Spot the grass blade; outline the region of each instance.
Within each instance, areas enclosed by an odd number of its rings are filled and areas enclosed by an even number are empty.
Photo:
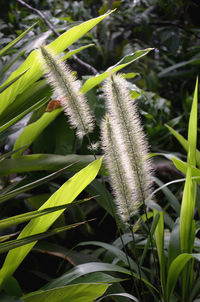
[[[5,84],[15,78],[24,71],[29,68],[29,69],[23,77],[16,82],[5,91],[0,95],[0,114],[5,110],[7,106],[11,104],[15,99],[17,95],[22,93],[42,76],[43,72],[42,68],[41,63],[38,59],[38,50],[34,50],[30,54],[25,61],[16,71],[12,73],[8,80],[5,83]],[[113,12],[113,11],[108,12],[108,13],[93,19],[89,20],[71,28],[67,31],[61,35],[55,40],[48,45],[49,48],[53,50],[56,55],[60,53],[85,34],[105,18]]]
[[[36,22],[20,35],[14,40],[7,45],[2,49],[0,51],[0,57],[4,55],[4,53],[12,47],[22,39],[34,26],[38,24],[38,22]]]
[[[0,254],[19,247],[26,245],[39,240],[52,236],[61,232],[69,230],[85,223],[89,221],[83,221],[85,222],[81,222],[58,228],[45,232],[40,233],[33,235],[28,236],[23,238],[18,239],[9,241],[10,242],[5,242],[0,244]]]
[[[189,144],[187,140],[180,134],[168,125],[165,126],[169,129],[169,130],[176,138],[183,147],[188,153],[189,150]],[[196,148],[196,161],[199,168],[200,166],[200,153]]]
[[[81,200],[68,205],[63,205],[55,207],[47,208],[43,210],[38,210],[29,212],[14,216],[1,220],[0,221],[0,229],[2,229],[15,225],[23,223],[34,218],[37,218],[42,216],[59,210],[66,209],[73,206],[78,205],[92,198],[86,198],[88,199]]]
[[[15,78],[10,81],[7,83],[1,86],[0,87],[0,93],[1,93],[8,88],[19,79],[28,71],[28,69],[24,71]]]
[[[139,50],[132,54],[126,56],[116,64],[115,65],[108,68],[105,72],[101,74],[91,78],[86,81],[83,85],[80,90],[82,93],[86,93],[87,92],[107,78],[109,75],[118,71],[132,63],[138,59],[142,57],[152,50],[154,48],[146,48],[148,49],[140,50]]]
[[[13,150],[19,149],[19,151],[14,153],[11,158],[16,158],[22,155],[23,153],[34,141],[47,126],[61,113],[63,109],[61,108],[57,108],[57,109],[50,112],[45,112],[37,121],[30,124],[24,128],[24,129],[17,139],[16,139]],[[26,147],[21,149],[19,148],[26,145]]]
[[[164,295],[165,291],[165,277],[166,261],[164,251],[164,212],[162,212],[157,211],[159,210],[153,209],[154,215],[155,217],[158,213],[160,215],[158,223],[156,227],[155,234],[155,238],[157,249],[158,256],[160,267],[160,276],[162,291]]]
[[[38,102],[20,114],[6,123],[2,126],[0,126],[0,133],[4,131],[15,123],[17,122],[30,112],[37,109],[48,101],[48,98],[44,98]],[[14,154],[15,153],[22,152],[22,154],[27,147],[28,149],[28,144],[24,149],[22,144],[20,147],[13,150]],[[15,151],[18,149],[18,151],[16,152]]]
[[[57,206],[71,203],[80,193],[96,176],[100,168],[102,162],[102,158],[100,158],[93,162],[85,168],[76,174],[65,183],[41,206],[39,210],[43,210],[52,206]],[[21,263],[26,256],[35,244],[35,242],[23,246],[10,251],[9,252],[2,267],[0,271],[0,283],[2,287],[4,281],[10,277]],[[50,214],[49,215],[47,220],[46,216],[31,220],[21,233],[18,238],[19,239],[46,231],[63,212],[65,210],[61,210]]]
[[[69,167],[69,171],[74,172],[78,171],[93,161],[94,157],[91,155],[81,155],[71,154],[67,155],[45,154],[35,154],[33,155],[27,155],[14,159],[7,159],[1,162],[0,169],[0,176],[4,176],[9,175],[15,173],[20,173],[34,171],[42,170],[49,171],[54,171],[62,168],[68,165],[74,164]],[[105,175],[105,169],[102,165],[100,172],[101,175]]]
[[[89,284],[70,285],[62,287],[59,287],[52,290],[41,291],[33,292],[25,296],[23,296],[23,301],[26,302],[60,302],[64,301],[77,302],[93,302],[99,297],[103,295],[110,285],[111,284],[93,283],[87,283]]]

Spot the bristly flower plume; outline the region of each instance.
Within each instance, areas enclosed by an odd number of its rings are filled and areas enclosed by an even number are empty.
[[[122,176],[125,180],[128,179],[127,185],[131,187],[134,194],[132,194],[134,201],[131,201],[131,205],[136,204],[144,205],[151,192],[152,178],[152,169],[148,154],[148,148],[143,130],[140,121],[137,109],[135,104],[133,104],[127,87],[127,82],[119,75],[112,75],[106,82],[104,86],[104,92],[106,101],[106,105],[110,118],[110,122],[113,126],[113,139],[116,143],[115,149],[120,165],[124,167],[124,173]],[[111,175],[116,172],[108,165],[109,170]],[[120,196],[117,203],[123,202]],[[115,190],[114,185],[113,188]]]
[[[103,120],[101,125],[102,143],[102,147],[105,153],[105,157],[106,165],[110,173],[110,179],[114,194],[116,199],[116,203],[118,208],[119,215],[124,222],[128,224],[130,223],[130,219],[138,213],[139,202],[135,198],[136,195],[135,188],[132,184],[133,177],[132,170],[127,171],[121,160],[121,154],[125,154],[124,144],[119,145],[118,141],[119,137],[117,132],[119,131],[118,126],[114,120],[110,120],[108,114],[104,120]],[[130,160],[127,156],[127,165],[131,165]]]
[[[80,81],[76,80],[69,67],[63,63],[60,59],[56,57],[54,53],[42,45],[40,48],[41,52],[41,57],[47,77],[49,84],[53,87],[56,92],[62,99],[62,105],[66,114],[69,118],[69,121],[72,127],[76,129],[77,137],[81,138],[85,135],[93,131],[94,125],[94,120],[92,115],[88,104],[84,95],[79,92],[81,86]]]

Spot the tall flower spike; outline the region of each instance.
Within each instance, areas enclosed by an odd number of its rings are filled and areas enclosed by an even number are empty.
[[[133,175],[131,186],[134,187],[135,195],[134,197],[136,202],[140,204],[144,204],[151,192],[152,178],[152,169],[150,160],[148,158],[148,148],[140,121],[136,106],[132,102],[127,86],[127,82],[119,75],[112,75],[106,82],[104,86],[104,91],[106,102],[107,110],[110,116],[110,121],[114,124],[117,130],[114,134],[118,151],[123,146],[124,152],[119,154],[119,160],[124,167],[126,173]]]
[[[135,188],[132,184],[133,179],[134,181],[134,176],[131,169],[127,171],[121,160],[121,154],[126,155],[127,165],[131,165],[129,158],[126,153],[123,143],[119,145],[118,140],[120,136],[118,125],[114,121],[109,119],[108,114],[101,124],[102,143],[102,147],[105,154],[105,158],[106,164],[110,173],[110,179],[114,194],[116,199],[116,203],[118,208],[119,215],[124,222],[129,225],[133,216],[137,214],[138,210],[139,204],[136,198]]]
[[[53,52],[43,46],[40,47],[41,53],[41,58],[44,63],[44,65],[47,77],[49,83],[54,89],[62,99],[62,106],[64,107],[64,111],[69,118],[69,121],[72,127],[76,129],[77,137],[81,138],[86,134],[93,131],[94,126],[93,117],[90,110],[89,106],[84,95],[79,92],[81,86],[80,81],[76,80],[69,67],[65,65],[62,61],[53,54]]]

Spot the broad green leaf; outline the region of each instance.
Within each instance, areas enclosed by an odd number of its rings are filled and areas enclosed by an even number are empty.
[[[114,277],[110,275],[100,272],[95,272],[90,274],[89,275],[78,278],[71,282],[70,284],[90,283],[110,283],[123,281],[123,279]]]
[[[30,112],[37,109],[48,101],[48,98],[44,98],[32,106],[28,109],[23,112],[2,126],[0,126],[0,133],[6,130],[6,129],[14,124],[21,119]],[[18,148],[17,148],[12,151],[17,151],[12,154],[16,153],[21,152],[23,153],[24,151],[28,146],[28,143],[24,150],[23,146],[25,145],[22,145]],[[18,151],[15,150],[19,149],[18,150]]]
[[[134,271],[138,273],[138,268],[135,262],[121,250],[113,245],[101,242],[95,241],[91,241],[87,242],[79,243],[78,246],[92,245],[99,246],[107,250],[112,253],[115,257],[119,258],[119,260],[123,261],[125,265],[129,265],[129,263],[127,263],[127,257],[128,257],[131,267]]]
[[[189,150],[189,144],[187,140],[180,134],[168,125],[165,126],[170,130],[170,131],[176,138],[183,147],[188,153]],[[196,159],[198,167],[200,167],[200,153],[196,148]]]
[[[170,298],[173,293],[177,280],[186,263],[192,258],[192,256],[188,254],[184,253],[182,254],[181,254],[177,257],[174,260],[171,264],[169,269],[167,277],[166,290],[166,300],[167,302],[170,301]]]
[[[11,296],[18,297],[22,296],[23,294],[22,289],[21,289],[19,284],[17,280],[13,277],[9,278],[8,282],[6,282],[6,284],[4,288],[5,293]]]
[[[166,302],[172,301],[170,299],[172,295],[176,284],[179,276],[181,272],[185,266],[188,262],[190,260],[193,258],[199,261],[200,261],[200,254],[193,254],[183,253],[176,257],[170,266],[167,277],[166,290],[166,296],[165,294]]]
[[[14,72],[11,75],[5,83],[5,84],[15,78],[24,71],[28,69],[25,75],[16,82],[5,91],[0,94],[0,115],[4,111],[6,107],[14,101],[17,95],[22,93],[26,89],[41,77],[43,73],[41,63],[38,58],[38,50],[33,50],[22,65]],[[57,54],[61,53],[63,51],[73,43],[81,37],[96,25],[113,12],[112,10],[106,14],[82,23],[79,25],[75,26],[67,31],[61,35],[47,46],[51,49]]]
[[[11,158],[17,158],[21,155],[22,155],[25,150],[30,146],[39,135],[63,110],[62,108],[57,108],[57,109],[50,112],[45,112],[37,121],[32,123],[25,127],[21,134],[19,136],[16,140],[14,146],[14,150],[21,148],[21,147],[26,145],[27,146],[23,149],[18,150],[20,151],[14,153]]]
[[[39,210],[42,210],[49,207],[62,205],[71,203],[80,193],[96,176],[100,168],[102,162],[102,158],[99,159],[93,162],[85,168],[76,174],[65,183],[40,207]],[[23,246],[10,251],[9,252],[2,267],[0,271],[0,283],[2,287],[4,281],[10,277],[21,263],[26,256],[35,244],[35,242]],[[28,224],[22,231],[19,236],[18,239],[44,232],[48,229],[63,212],[65,210],[61,210],[47,215],[49,216],[44,216],[31,220]]]
[[[131,276],[131,272],[127,269],[123,267],[116,265],[107,263],[95,262],[89,262],[91,263],[87,263],[79,265],[75,267],[60,277],[52,281],[48,284],[43,287],[43,289],[51,289],[55,288],[59,286],[64,286],[68,284],[74,280],[82,276],[90,273],[97,272],[101,271],[102,272],[106,271],[123,273],[128,275]],[[147,281],[143,279],[142,280],[143,282],[152,288],[157,291],[153,285],[152,285]],[[132,275],[137,278],[139,278],[134,274]]]
[[[82,93],[86,93],[87,92],[100,83],[113,73],[114,73],[118,71],[132,63],[138,59],[144,56],[154,48],[146,48],[148,49],[140,50],[139,50],[132,54],[126,56],[116,64],[115,65],[110,67],[103,73],[99,75],[96,75],[96,76],[89,79],[84,83],[80,90]]]
[[[109,286],[109,284],[106,284],[90,283],[88,284],[70,285],[62,287],[60,287],[50,290],[34,292],[22,297],[24,302],[62,302],[66,301],[73,302],[94,302],[99,296],[103,295]]]
[[[155,217],[158,213],[160,215],[159,219],[155,232],[155,238],[157,250],[160,267],[160,273],[161,285],[163,293],[165,292],[165,266],[166,262],[164,252],[164,211],[160,212],[155,209],[153,209],[154,215]]]
[[[172,156],[171,159],[173,162],[176,168],[183,173],[186,174],[187,172],[188,167],[190,167],[191,171],[192,177],[200,177],[200,169],[197,168],[193,166],[188,165],[187,163],[177,158]],[[198,182],[198,179],[197,180]]]
[[[14,40],[7,45],[2,49],[0,51],[0,57],[4,55],[3,54],[17,43],[33,28],[37,23],[38,25],[38,22],[35,23],[20,35]]]
[[[4,112],[0,116],[0,126],[2,126],[7,123],[14,118],[30,108],[30,107],[34,105],[41,100],[45,98],[50,99],[52,92],[52,91],[49,85],[47,85],[46,80],[43,79],[33,84],[21,94],[16,97],[15,101],[6,108]]]
[[[48,154],[36,154],[32,155],[27,155],[14,159],[7,159],[1,162],[0,167],[0,176],[4,176],[9,175],[15,173],[20,173],[34,171],[42,170],[49,171],[54,171],[62,168],[68,165],[73,165],[69,169],[69,171],[76,172],[83,168],[94,160],[94,156],[90,155],[77,155],[75,154],[63,156],[64,155]],[[105,176],[105,169],[103,166],[99,173]]]
[[[30,243],[46,238],[54,235],[64,231],[68,231],[69,230],[85,223],[86,222],[80,222],[74,224],[54,229],[49,231],[40,233],[33,235],[28,236],[20,239],[12,240],[6,242],[0,243],[0,254],[8,251],[22,246],[22,247]],[[52,212],[53,211],[49,212],[52,213]]]

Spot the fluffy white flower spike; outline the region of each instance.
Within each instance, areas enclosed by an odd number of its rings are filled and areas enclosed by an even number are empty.
[[[41,57],[45,69],[48,82],[62,99],[62,106],[64,107],[64,111],[69,118],[69,121],[72,127],[76,129],[77,137],[81,138],[86,134],[93,131],[94,125],[93,117],[90,110],[89,106],[84,95],[79,92],[81,86],[80,81],[76,80],[69,67],[63,63],[60,59],[56,57],[54,53],[42,45],[40,48],[41,52]]]
[[[109,119],[108,114],[103,121],[101,126],[102,140],[102,145],[105,155],[105,159],[107,167],[110,173],[110,179],[114,194],[116,199],[116,203],[118,208],[119,215],[124,222],[129,224],[132,216],[133,217],[138,211],[139,202],[135,199],[136,195],[135,187],[131,183],[134,176],[131,170],[127,171],[121,160],[121,154],[125,152],[123,144],[119,146],[118,141],[118,133],[115,133],[119,130],[118,127],[113,120]],[[130,165],[129,158],[126,159]]]
[[[152,178],[152,170],[151,163],[148,156],[148,148],[140,121],[137,109],[135,104],[133,104],[127,87],[127,82],[119,75],[113,75],[105,82],[104,89],[107,110],[109,114],[111,127],[113,127],[112,141],[115,141],[115,145],[114,149],[116,153],[115,157],[118,159],[119,165],[123,167],[123,171],[122,176],[132,194],[131,195],[132,200],[129,205],[129,213],[132,214],[138,206],[145,203],[151,192]],[[123,198],[115,193],[117,200],[118,207],[124,209],[126,205],[124,204]],[[110,174],[110,175],[114,175],[116,172],[113,166],[115,164],[109,164],[109,160],[106,160]],[[105,155],[108,159],[108,147],[106,147],[106,140],[103,141]],[[116,182],[112,182],[113,190],[116,191]],[[131,220],[131,217],[127,218],[127,222]],[[124,216],[127,216],[121,214],[124,221],[125,221]],[[135,208],[131,211],[131,206]]]

